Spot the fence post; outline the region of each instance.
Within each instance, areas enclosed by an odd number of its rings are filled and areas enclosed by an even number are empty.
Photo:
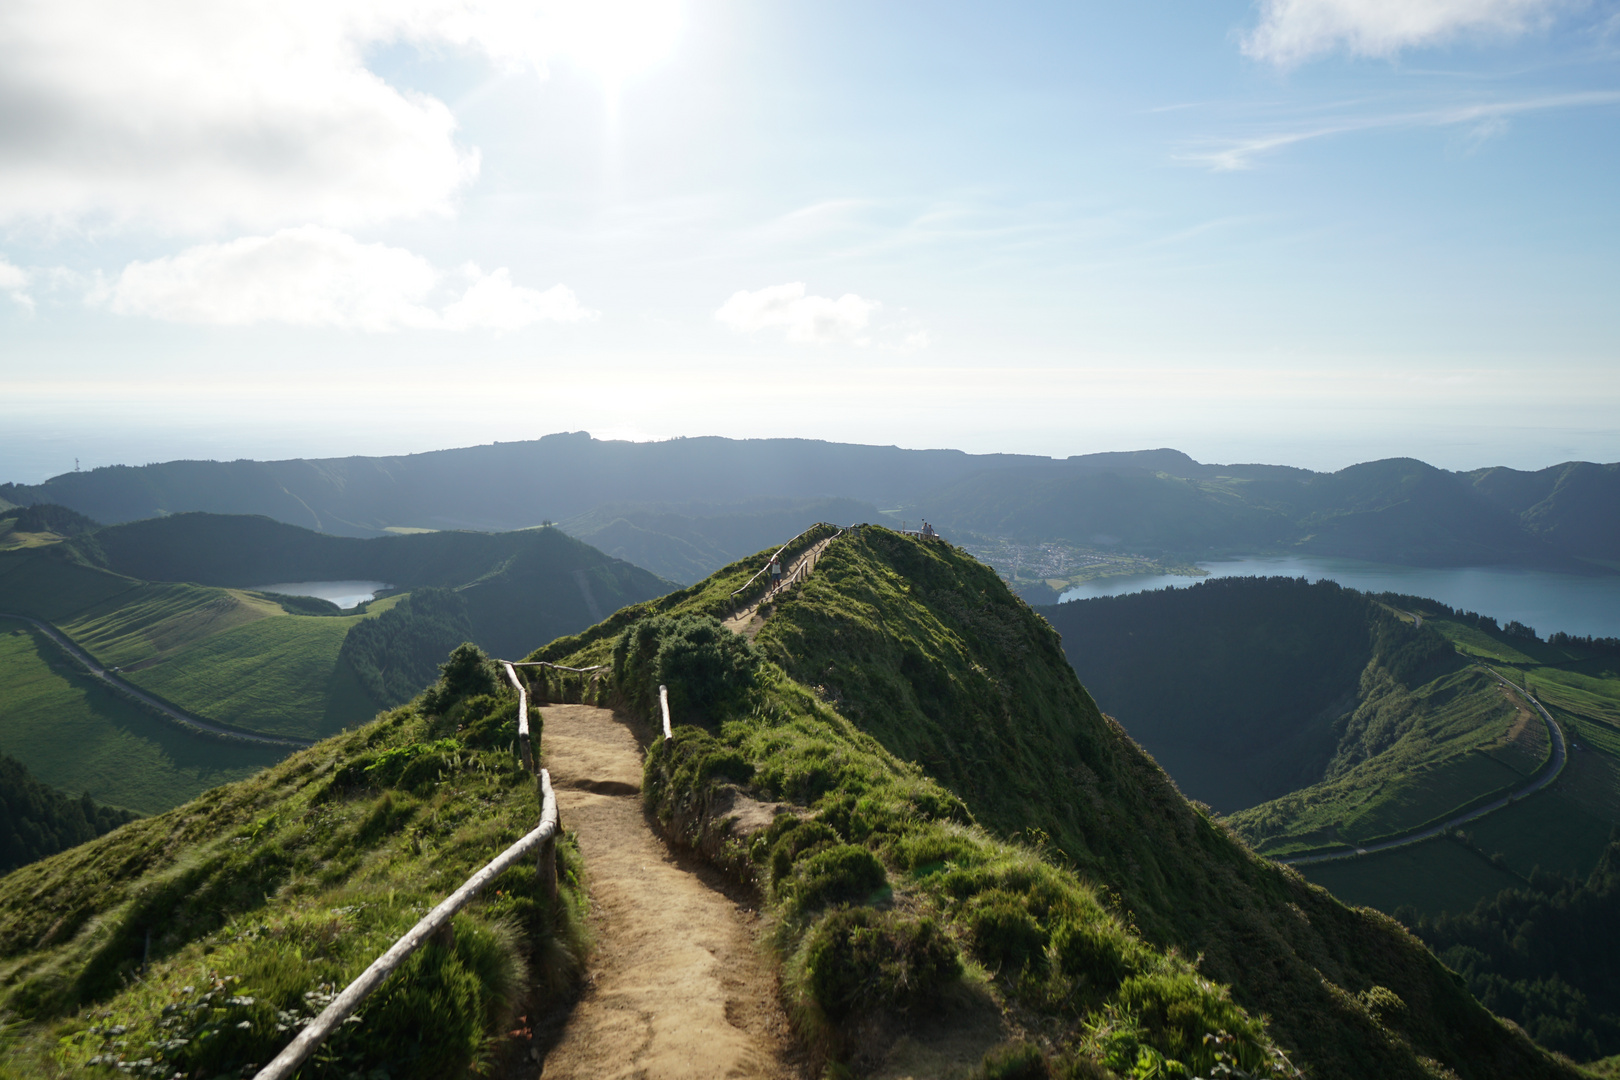
[[[666,686],[660,685],[659,690],[660,702],[662,711],[663,731],[664,742],[668,743],[672,738],[672,731]]]

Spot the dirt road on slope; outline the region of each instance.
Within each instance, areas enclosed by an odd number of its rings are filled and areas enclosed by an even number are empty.
[[[713,872],[673,855],[645,819],[639,795],[643,751],[628,727],[608,710],[579,704],[543,707],[542,753],[556,785],[563,827],[576,831],[585,863],[596,943],[585,991],[540,1070],[544,1080],[676,1080],[729,1077],[745,1080],[801,1080],[805,1066],[780,1005],[776,979],[758,944],[758,915],[728,895]]]

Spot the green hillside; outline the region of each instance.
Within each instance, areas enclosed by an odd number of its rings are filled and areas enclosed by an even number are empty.
[[[38,779],[62,792],[88,792],[98,803],[150,813],[160,812],[227,781],[244,778],[285,756],[285,748],[216,738],[187,730],[91,678],[53,642],[31,626],[0,619],[0,686],[5,690],[0,706],[0,752],[21,760]]]
[[[982,565],[950,548],[870,527],[833,542],[810,579],[769,613],[751,649],[709,619],[729,614],[730,594],[758,565],[740,562],[700,585],[625,611],[583,635],[553,643],[534,657],[573,664],[613,662],[616,692],[630,709],[649,710],[659,682],[673,686],[677,719],[698,722],[648,759],[648,805],[669,832],[742,881],[757,882],[777,920],[788,993],[808,1031],[837,1053],[853,1053],[850,1024],[860,1017],[862,1039],[875,1039],[891,1009],[907,1007],[950,980],[958,962],[1056,1058],[1087,1076],[1082,1058],[1132,1076],[1154,1075],[1152,1054],[1179,1055],[1199,1070],[1212,1068],[1199,1028],[1226,1026],[1252,1068],[1272,1039],[1314,1077],[1523,1077],[1575,1075],[1483,1011],[1417,942],[1386,917],[1348,909],[1292,872],[1253,855],[1208,815],[1182,798],[1164,772],[1097,709],[1063,657],[1056,634]],[[727,816],[740,798],[790,806],[768,833],[744,846],[727,840]]]
[[[649,443],[598,440],[578,431],[535,440],[396,457],[224,462],[181,461],[62,474],[38,485],[0,484],[0,504],[58,503],[101,521],[116,523],[194,511],[259,515],[332,534],[372,538],[394,528],[506,530],[528,528],[547,520],[575,522],[613,552],[674,579],[688,580],[720,553],[747,550],[758,534],[747,521],[726,532],[706,511],[677,510],[675,515],[708,521],[656,522],[666,507],[756,499],[861,501],[988,537],[1069,542],[1179,558],[1225,552],[1298,551],[1422,565],[1620,565],[1620,464],[1571,463],[1534,474],[1501,468],[1456,475],[1407,458],[1365,463],[1327,474],[1283,466],[1206,464],[1169,449],[1052,458],[841,444],[808,440],[691,438]]]
[[[0,1074],[6,1080],[136,1076],[249,1077],[342,987],[472,872],[533,827],[539,812],[535,785],[511,751],[517,702],[486,672],[472,701],[452,690],[435,696],[438,712],[400,708],[353,732],[297,754],[251,779],[213,789],[196,800],[0,878]],[[438,1080],[515,1066],[513,1028],[555,1004],[577,984],[584,948],[578,854],[567,840],[560,844],[561,898],[549,901],[527,860],[500,877],[454,920],[450,940],[426,944],[300,1074],[307,1080],[386,1076],[399,1080]]]
[[[393,597],[373,603],[365,614],[337,617],[290,614],[274,601],[245,591],[183,584],[139,581],[74,561],[65,545],[0,553],[0,610],[48,621],[107,668],[116,668],[120,677],[197,716],[243,731],[315,739],[364,721],[383,703],[366,694],[354,670],[337,662],[347,631],[397,602]],[[10,701],[9,683],[0,683],[0,702]]]
[[[272,583],[325,580],[372,580],[403,590],[425,587],[456,588],[466,603],[474,641],[496,655],[515,656],[555,637],[585,627],[624,605],[666,592],[669,584],[645,570],[614,558],[553,528],[494,533],[450,531],[360,539],[327,535],[260,517],[189,513],[107,527],[73,543],[82,560],[137,579],[251,589]]]
[[[0,755],[0,842],[0,877],[16,868],[95,838],[135,818],[130,811],[98,805],[87,793],[75,800],[36,780],[20,762],[4,754]]]
[[[1573,552],[1560,553],[1510,510],[1455,475],[1409,458],[1363,463],[1330,474],[1265,466],[1206,466],[1187,461],[1162,460],[1137,467],[1085,468],[1020,467],[980,473],[915,499],[916,511],[948,529],[1034,540],[1059,540],[1177,558],[1235,553],[1286,552],[1349,557],[1405,565],[1574,565]]]
[[[0,610],[46,621],[120,678],[195,716],[240,731],[314,740],[363,723],[380,708],[406,702],[436,676],[436,665],[454,645],[471,639],[498,655],[515,656],[554,636],[586,626],[606,611],[665,591],[665,582],[550,529],[507,535],[450,533],[361,541],[329,537],[258,518],[184,515],[98,530],[74,539],[0,551]],[[247,775],[286,753],[187,732],[87,677],[47,638],[20,630],[0,674],[0,751],[12,753],[50,785],[149,813],[165,810],[215,784]],[[326,577],[388,580],[419,593],[387,595],[348,615],[321,601],[269,596],[240,586]],[[78,744],[63,744],[58,733],[71,722]],[[177,580],[142,580],[137,571]],[[140,768],[119,768],[121,755]]]

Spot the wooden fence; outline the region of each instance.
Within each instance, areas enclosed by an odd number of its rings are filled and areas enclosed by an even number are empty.
[[[471,876],[462,886],[434,908],[355,979],[265,1067],[255,1074],[254,1080],[285,1080],[293,1075],[322,1042],[361,1006],[365,999],[416,950],[435,936],[449,935],[451,918],[477,896],[485,886],[530,854],[536,855],[537,871],[547,898],[557,900],[556,838],[560,832],[559,812],[548,770],[536,768],[528,721],[527,690],[515,672],[513,663],[502,661],[509,678],[518,691],[520,703],[518,722],[519,745],[526,770],[536,776],[542,804],[539,825]]]

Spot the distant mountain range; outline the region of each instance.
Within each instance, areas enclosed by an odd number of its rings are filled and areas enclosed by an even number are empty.
[[[821,518],[865,509],[930,520],[949,531],[1188,557],[1238,553],[1295,552],[1413,565],[1509,565],[1620,569],[1620,464],[1568,463],[1533,472],[1496,467],[1458,474],[1403,457],[1361,464],[1327,474],[1283,466],[1204,464],[1171,449],[1052,458],[873,446],[790,439],[740,440],[707,437],[645,443],[598,440],[581,431],[526,441],[394,457],[217,462],[185,461],[61,474],[39,485],[0,484],[0,501],[21,506],[54,502],[110,524],[190,511],[260,515],[336,535],[368,537],[405,529],[510,530],[556,520],[569,532],[674,580],[691,581],[757,546],[765,533],[786,537]]]

